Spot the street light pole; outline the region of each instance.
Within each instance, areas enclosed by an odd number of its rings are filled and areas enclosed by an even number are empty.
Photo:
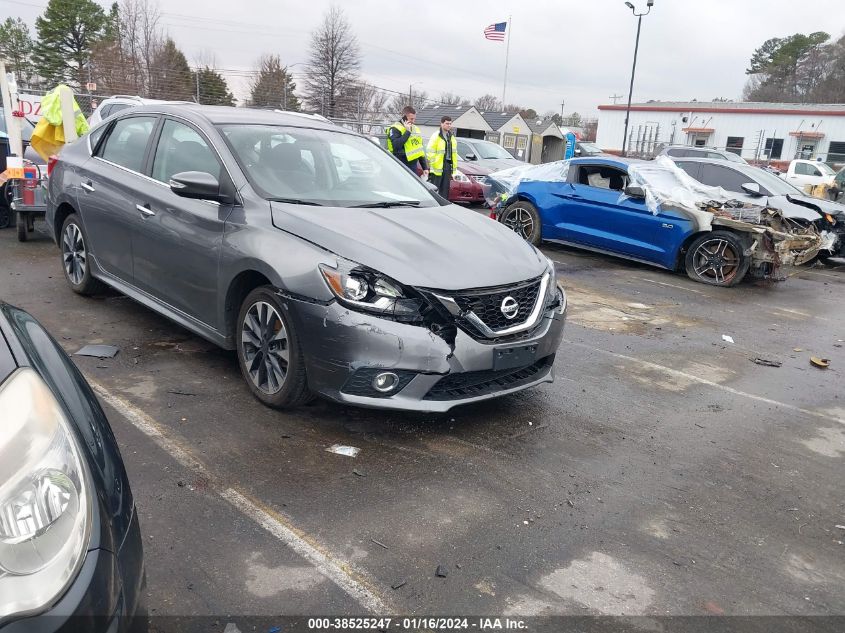
[[[628,131],[632,98],[632,94],[635,76],[642,19],[643,15],[648,15],[654,3],[654,0],[647,0],[647,10],[643,13],[637,13],[634,5],[630,2],[625,2],[626,6],[631,9],[634,16],[637,17],[638,21],[632,69],[629,90],[625,119],[624,132],[622,150],[622,157],[627,156],[627,149]]]

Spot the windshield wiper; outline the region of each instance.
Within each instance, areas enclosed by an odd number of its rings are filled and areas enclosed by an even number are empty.
[[[404,206],[417,207],[420,205],[420,201],[414,200],[399,200],[395,201],[383,201],[354,205],[349,208],[386,208]]]
[[[318,202],[311,200],[300,199],[294,198],[276,197],[272,197],[267,199],[272,202],[276,202],[293,204],[297,204],[315,206],[325,206]]]

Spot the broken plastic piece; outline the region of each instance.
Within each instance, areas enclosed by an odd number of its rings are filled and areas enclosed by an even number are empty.
[[[442,565],[438,565],[436,571],[436,576],[439,577],[443,578],[447,577],[448,573],[448,571]]]
[[[829,367],[830,361],[829,359],[816,357],[810,357],[810,363],[814,366],[818,368],[825,369]]]
[[[119,348],[111,345],[90,344],[83,347],[74,354],[76,355],[103,358],[113,358],[119,352]]]
[[[398,589],[407,584],[407,580],[403,580],[399,582],[392,585],[390,587],[394,590]]]
[[[722,335],[722,340],[729,343],[733,344],[734,343],[734,339],[729,335]]]
[[[769,367],[773,367],[778,368],[782,366],[782,362],[778,361],[773,361],[761,358],[753,358],[752,361],[756,364]]]
[[[336,444],[326,449],[326,451],[337,454],[351,457],[355,457],[360,453],[360,448]]]

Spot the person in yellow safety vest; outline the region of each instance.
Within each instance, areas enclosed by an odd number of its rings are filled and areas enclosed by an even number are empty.
[[[419,128],[415,125],[416,111],[412,106],[408,105],[403,108],[401,121],[395,123],[388,128],[387,149],[412,171],[416,175],[420,175],[424,180],[428,178],[429,168],[426,159],[422,136]]]
[[[448,200],[451,180],[457,170],[458,154],[456,137],[451,133],[452,123],[452,118],[448,116],[442,116],[439,131],[432,135],[428,143],[426,152],[430,167],[430,181],[438,187],[438,192],[443,198]]]

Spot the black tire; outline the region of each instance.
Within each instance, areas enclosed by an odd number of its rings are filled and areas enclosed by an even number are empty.
[[[502,212],[500,216],[499,221],[522,237],[527,241],[535,246],[539,245],[542,240],[542,233],[540,216],[535,206],[529,202],[521,200],[516,200],[507,206]]]
[[[293,408],[306,404],[313,396],[308,388],[304,358],[292,320],[278,299],[273,289],[267,285],[251,291],[241,305],[235,331],[238,361],[244,379],[254,396],[265,405],[279,409]]]
[[[742,281],[750,267],[750,258],[744,255],[744,247],[740,239],[733,233],[726,231],[713,231],[702,235],[692,242],[686,252],[685,261],[686,272],[691,279],[706,284],[725,287],[735,286]]]
[[[0,189],[0,229],[4,229],[10,226],[14,219],[14,214],[11,210],[9,202],[7,198],[9,189],[7,182]]]
[[[66,279],[72,290],[78,294],[88,296],[102,292],[106,288],[103,284],[92,276],[88,258],[87,246],[88,242],[84,229],[77,215],[72,213],[64,221],[59,238],[59,244],[62,261],[62,269]],[[19,216],[19,231],[22,223]]]
[[[16,215],[17,235],[18,241],[22,242],[26,242],[28,239],[27,222],[26,218],[22,213],[18,212]]]

